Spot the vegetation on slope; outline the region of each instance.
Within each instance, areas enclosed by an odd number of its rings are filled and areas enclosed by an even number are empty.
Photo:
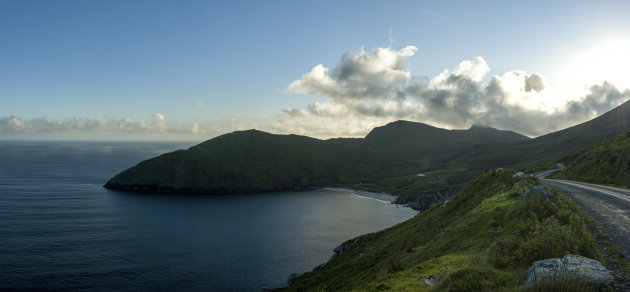
[[[375,129],[362,139],[339,139],[321,140],[295,135],[275,135],[253,130],[236,132],[217,137],[184,151],[178,151],[145,161],[115,176],[104,186],[114,189],[168,192],[219,193],[259,192],[315,188],[325,186],[344,187],[379,192],[386,192],[399,196],[399,202],[421,202],[419,209],[426,208],[446,196],[444,190],[452,191],[460,188],[475,177],[480,171],[505,167],[522,169],[554,162],[584,148],[630,129],[630,102],[627,102],[595,119],[567,129],[531,139],[513,132],[475,126],[467,130],[446,130],[419,123],[399,121]],[[426,175],[419,178],[418,173]]]
[[[565,169],[552,175],[553,178],[560,178],[576,180],[601,184],[607,184],[625,187],[630,187],[630,130],[611,139],[607,140],[574,155],[564,159],[566,167]]]
[[[398,121],[376,129],[365,139],[338,139],[322,140],[296,135],[275,135],[255,130],[236,132],[220,136],[185,150],[178,151],[147,160],[117,175],[107,183],[106,187],[116,189],[169,192],[221,193],[273,191],[303,189],[326,186],[376,187],[383,186],[389,191],[394,191],[406,182],[397,180],[389,180],[389,178],[410,176],[417,179],[418,170],[431,164],[434,159],[446,157],[467,148],[489,142],[497,143],[527,139],[527,137],[512,132],[474,127],[469,130],[446,130],[417,123]]]
[[[410,291],[437,289],[454,291],[515,290],[526,281],[526,268],[536,260],[561,256],[570,253],[601,260],[601,255],[594,240],[576,206],[560,193],[554,192],[559,201],[557,206],[537,198],[524,205],[523,196],[525,191],[540,183],[536,178],[513,178],[514,171],[506,170],[499,172],[491,172],[481,175],[449,199],[449,203],[437,205],[407,221],[382,231],[360,236],[347,242],[351,247],[317,270],[304,274],[292,281],[289,291],[377,291],[381,290]],[[438,277],[437,287],[422,286],[423,279]]]
[[[419,179],[409,175],[405,176],[394,176],[375,182],[379,187],[372,190],[381,191],[395,190],[394,194],[399,195],[399,200],[403,202],[415,201],[426,193],[431,193],[448,189],[458,189],[474,178],[481,171],[499,168],[531,169],[545,165],[550,165],[565,157],[601,141],[613,137],[630,129],[630,100],[614,109],[594,119],[572,127],[531,139],[501,143],[487,143],[461,151],[438,161],[434,160],[424,171],[425,179]],[[363,188],[369,190],[369,186]]]
[[[389,160],[378,152],[361,146],[356,139],[333,140],[327,141],[296,135],[276,135],[254,130],[250,130],[223,135],[188,149],[165,154],[145,161],[119,174],[107,183],[106,187],[124,189],[132,189],[167,192],[172,191],[182,192],[213,193],[259,192],[309,188],[333,185],[358,177],[372,177],[379,168],[394,171]]]
[[[510,143],[506,145],[502,144],[491,144],[484,147],[478,147],[461,153],[433,166],[432,169],[440,173],[447,178],[453,178],[458,181],[470,181],[480,170],[504,167],[522,169],[548,164],[559,160],[585,148],[630,130],[630,100],[612,110],[594,119],[569,128],[524,141]]]

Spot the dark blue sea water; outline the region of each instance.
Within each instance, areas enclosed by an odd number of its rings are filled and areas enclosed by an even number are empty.
[[[331,257],[333,248],[344,241],[358,235],[383,229],[410,218],[416,214],[413,210],[346,192],[326,191],[292,192],[221,196],[202,196],[128,193],[107,190],[101,187],[113,175],[145,159],[191,145],[172,143],[53,142],[14,142],[0,141],[0,290],[198,290],[221,291],[258,291],[263,287],[282,287],[290,273],[307,271]]]

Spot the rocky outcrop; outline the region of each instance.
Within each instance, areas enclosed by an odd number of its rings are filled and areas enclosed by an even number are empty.
[[[349,240],[343,243],[338,246],[333,250],[335,254],[330,258],[328,262],[332,261],[333,259],[349,250],[355,245],[358,240],[358,238],[357,238],[353,241],[351,241]]]
[[[396,199],[395,204],[400,204],[405,205],[415,210],[422,211],[426,210],[452,196],[458,190],[455,188],[449,188],[447,189],[429,192],[424,192],[417,196],[411,197],[402,198],[400,197]]]
[[[554,258],[536,261],[528,268],[528,276],[526,285],[529,287],[537,286],[546,281],[578,281],[595,286],[600,286],[614,280],[613,273],[605,268],[599,261],[577,255],[567,254],[562,259]]]
[[[291,273],[288,278],[287,281],[287,287],[290,287],[295,279],[296,279],[301,275],[297,273]]]
[[[525,192],[523,199],[523,205],[527,205],[529,201],[530,200],[535,197],[539,198],[543,201],[549,201],[553,203],[553,204],[557,206],[558,204],[558,200],[554,194],[549,190],[543,186],[541,185],[536,185],[531,189]]]
[[[350,242],[352,241],[347,241],[341,244],[332,250],[339,255],[347,251],[355,244],[358,239],[354,240],[356,241]]]

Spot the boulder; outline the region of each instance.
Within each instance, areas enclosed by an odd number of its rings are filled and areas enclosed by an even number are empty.
[[[531,287],[536,286],[547,280],[557,280],[580,281],[595,286],[600,286],[614,280],[613,273],[605,268],[599,261],[577,255],[566,254],[562,259],[558,258],[554,258],[536,261],[528,268],[528,276],[526,286]]]
[[[518,172],[514,174],[513,177],[514,178],[521,178],[526,176],[524,172]]]
[[[554,194],[542,185],[536,185],[531,189],[525,192],[523,199],[523,205],[526,205],[531,198],[535,197],[539,197],[541,200],[546,201],[551,201],[554,205],[558,206],[558,200]]]
[[[433,287],[438,283],[440,275],[438,274],[432,274],[426,279],[422,281],[421,286],[428,287]]]

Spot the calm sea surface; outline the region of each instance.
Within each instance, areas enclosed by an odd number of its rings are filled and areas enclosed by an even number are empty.
[[[416,211],[346,192],[326,191],[292,192],[221,196],[201,196],[129,193],[108,190],[101,187],[112,176],[142,160],[167,152],[191,146],[187,144],[165,143],[63,142],[14,142],[0,141],[0,290],[175,290],[258,291],[263,287],[282,287],[290,273],[310,271],[312,267],[329,259],[335,246],[352,237],[392,226],[415,215]]]

